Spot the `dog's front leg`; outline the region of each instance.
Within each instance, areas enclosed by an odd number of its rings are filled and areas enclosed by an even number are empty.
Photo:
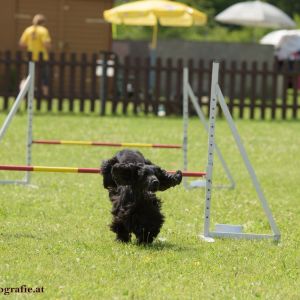
[[[180,184],[182,180],[182,173],[179,169],[175,174],[170,174],[166,171],[159,168],[160,169],[157,169],[156,175],[159,181],[159,190],[162,191],[166,190],[171,187],[173,187]]]
[[[116,239],[117,241],[126,242],[126,243],[130,241],[131,240],[131,236],[130,232],[126,229],[125,225],[119,220],[117,219],[119,218],[114,218],[111,225],[110,226],[111,230],[115,233],[116,233]]]

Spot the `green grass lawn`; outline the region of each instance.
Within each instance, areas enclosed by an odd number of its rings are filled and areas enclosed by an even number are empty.
[[[182,185],[159,194],[163,201],[163,211],[167,219],[158,238],[152,246],[142,247],[132,243],[125,245],[114,241],[114,235],[108,228],[111,218],[107,192],[102,188],[100,175],[86,174],[32,173],[32,186],[0,185],[0,288],[25,286],[45,288],[43,294],[34,294],[34,298],[53,299],[253,299],[300,299],[300,187],[300,151],[300,122],[293,121],[279,122],[243,120],[236,123],[282,235],[281,242],[277,245],[270,241],[254,241],[219,239],[214,243],[205,243],[197,237],[203,231],[204,189],[185,190]],[[181,143],[182,135],[182,122],[180,118],[134,117],[101,117],[89,115],[74,116],[66,114],[37,114],[34,118],[34,138],[97,140],[124,142]],[[212,207],[212,230],[215,223],[243,224],[246,232],[270,233],[269,227],[225,121],[219,120],[216,128],[217,140],[237,183],[237,188],[233,190],[213,190]],[[34,145],[33,150],[33,165],[88,167],[99,167],[102,160],[110,157],[119,149],[78,146],[54,146]],[[26,115],[18,113],[0,146],[1,164],[25,164]],[[191,119],[189,130],[189,170],[205,170],[207,155],[207,137],[197,118]],[[182,169],[182,152],[175,150],[142,149],[145,156],[166,169]],[[214,174],[214,183],[226,183],[226,177],[217,159]],[[0,179],[22,179],[23,173],[0,171]],[[27,298],[26,294],[11,294],[10,298]],[[1,125],[6,115],[2,113],[0,117]]]

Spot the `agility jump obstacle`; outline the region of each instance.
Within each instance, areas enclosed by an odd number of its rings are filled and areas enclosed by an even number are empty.
[[[69,173],[80,173],[101,174],[101,168],[87,168],[67,167],[63,167],[41,166],[33,166],[11,165],[0,165],[0,170],[7,171],[16,171],[37,172],[48,172]],[[206,174],[206,172],[199,172],[186,171],[182,172],[182,177],[204,177]],[[175,171],[167,171],[167,173],[171,174],[175,174],[177,172]]]
[[[184,177],[201,177],[205,176],[205,198],[204,221],[204,232],[201,236],[205,241],[212,242],[216,238],[262,239],[273,239],[276,241],[280,240],[280,233],[254,171],[240,137],[227,106],[218,83],[219,63],[214,62],[212,72],[209,121],[208,125],[202,121],[202,117],[198,114],[207,131],[208,131],[208,153],[207,168],[206,172],[189,172],[185,170],[183,173]],[[268,219],[273,234],[242,233],[242,225],[216,224],[216,231],[210,231],[210,216],[211,212],[213,164],[214,158],[214,151],[215,149],[220,159],[215,142],[215,127],[216,119],[217,101],[218,101],[227,121],[239,151],[261,204],[264,211]],[[2,127],[0,131],[0,142],[3,137],[10,123],[20,104],[22,99],[27,93],[28,97],[28,120],[27,147],[26,166],[0,166],[0,170],[13,171],[26,171],[26,176],[24,181],[0,181],[0,183],[23,183],[28,184],[30,179],[29,172],[53,172],[76,173],[100,173],[100,169],[76,168],[35,166],[31,166],[32,124],[32,110],[34,86],[34,62],[29,63],[29,75]],[[189,96],[191,97],[193,103],[197,101],[188,82],[188,78],[185,74],[185,84],[189,91]],[[184,129],[187,134],[187,125],[184,123]],[[184,149],[184,155],[187,155],[187,149]],[[182,146],[187,147],[187,142]],[[183,137],[187,140],[187,135]],[[188,94],[184,94],[186,98]],[[185,103],[189,102],[186,99]]]
[[[209,122],[208,131],[208,154],[206,175],[204,221],[204,233],[200,237],[209,242],[214,241],[214,238],[228,238],[251,239],[273,239],[276,241],[280,240],[280,232],[273,217],[272,213],[267,202],[255,173],[254,169],[251,164],[241,139],[228,108],[218,83],[219,63],[215,62],[214,61],[212,71],[210,103]],[[217,110],[217,102],[219,102],[222,111],[229,126],[236,144],[252,182],[254,188],[267,218],[273,234],[266,234],[244,233],[242,231],[242,225],[220,224],[216,224],[216,228],[215,231],[210,231],[210,221],[212,193],[212,188],[213,186],[212,181],[214,158],[214,150],[217,150],[215,142],[216,112]]]
[[[120,147],[135,148],[139,147],[144,148],[162,148],[175,149],[179,149],[183,147],[181,145],[171,144],[161,144],[139,143],[116,143],[110,142],[88,141],[83,141],[61,140],[33,140],[32,143],[34,144],[38,144],[59,145],[71,145],[90,146],[111,147]]]

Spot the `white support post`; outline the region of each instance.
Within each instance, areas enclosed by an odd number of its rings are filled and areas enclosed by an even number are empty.
[[[219,64],[213,62],[213,68],[211,85],[210,106],[209,132],[208,139],[208,155],[206,177],[205,205],[204,234],[204,239],[209,237],[210,220],[211,198],[212,183],[213,167],[214,154],[215,140],[215,124],[217,104],[217,96],[216,89],[218,81]]]
[[[188,121],[189,117],[188,106],[188,69],[184,67],[183,74],[183,148],[183,169],[185,172],[188,168],[188,159],[187,155],[188,151],[187,146],[188,148]],[[186,178],[183,178],[183,185],[187,190],[189,187]]]
[[[32,130],[33,110],[34,88],[35,78],[35,66],[34,62],[29,62],[29,69],[30,81],[30,85],[27,97],[28,109],[28,123],[27,142],[26,163],[27,165],[31,165],[32,151],[32,139],[33,141],[32,134]],[[29,184],[31,175],[30,172],[26,172],[25,179],[26,183]]]

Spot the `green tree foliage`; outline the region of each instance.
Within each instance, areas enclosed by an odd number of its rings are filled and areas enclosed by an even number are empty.
[[[197,26],[187,28],[175,27],[165,27],[159,26],[159,39],[180,39],[193,40],[216,41],[220,41],[251,42],[258,39],[273,29],[259,28],[252,28],[239,26],[219,24],[213,19],[216,15],[231,5],[245,0],[219,0],[215,1],[207,0],[177,0],[199,10],[207,14],[208,18],[208,22],[206,26],[197,27]],[[121,25],[116,28],[117,35],[114,38],[121,39],[142,39],[151,40],[152,27],[126,26]],[[295,20],[300,28],[300,1],[282,0],[268,0],[267,2],[276,6],[284,11]],[[132,1],[117,0],[114,5],[118,5]]]

